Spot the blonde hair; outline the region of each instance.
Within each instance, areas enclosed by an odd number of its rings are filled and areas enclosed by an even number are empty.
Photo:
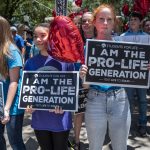
[[[13,43],[14,43],[13,40],[10,29],[10,26],[7,20],[1,16],[0,17],[0,64],[1,62],[0,69],[0,73],[5,79],[8,75],[8,68],[7,64],[6,57],[10,57],[9,48],[10,44]]]
[[[96,19],[96,16],[99,12],[100,11],[104,8],[106,8],[110,9],[110,10],[114,17],[114,21],[116,21],[116,16],[115,11],[113,6],[108,4],[102,4],[94,10],[93,15],[93,21],[97,20]]]

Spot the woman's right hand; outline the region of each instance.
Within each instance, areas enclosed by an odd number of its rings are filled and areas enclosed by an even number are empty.
[[[88,67],[86,65],[82,65],[80,68],[79,73],[80,78],[83,79],[87,73]]]
[[[54,112],[56,114],[63,114],[64,112],[62,108],[63,107],[57,106],[56,105],[55,109],[50,109],[49,112]]]

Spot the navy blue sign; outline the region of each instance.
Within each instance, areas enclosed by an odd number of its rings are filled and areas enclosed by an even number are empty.
[[[63,110],[70,111],[76,111],[78,106],[78,99],[79,73],[74,71],[73,72],[69,71],[65,72],[61,71],[62,72],[56,71],[24,71],[23,74],[23,79],[21,89],[19,107],[24,109],[32,106],[32,108],[37,109],[53,109],[57,106],[61,106]]]
[[[67,16],[67,0],[55,0],[56,8],[56,15],[59,16],[64,15],[62,16]]]
[[[79,99],[78,106],[78,110],[79,111],[75,112],[75,114],[84,113],[86,109],[87,97],[88,89],[83,89],[85,88],[79,90]]]
[[[85,83],[98,85],[101,84],[107,84],[111,85],[129,87],[144,88],[148,88],[149,86],[149,72],[147,68],[148,63],[149,65],[150,53],[150,46],[148,45],[134,43],[130,43],[110,41],[95,40],[89,39],[88,41],[87,39],[86,52],[86,64],[88,67],[88,72],[85,78]]]

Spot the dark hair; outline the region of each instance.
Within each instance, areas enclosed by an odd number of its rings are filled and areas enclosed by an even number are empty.
[[[144,27],[147,21],[150,21],[150,18],[148,17],[144,19],[143,22],[142,26]]]
[[[38,27],[42,27],[49,28],[50,26],[50,24],[48,23],[41,23],[37,25],[34,27],[34,29]]]
[[[31,34],[29,35],[33,36],[33,32],[34,31],[30,30],[25,31],[28,33],[26,34]]]
[[[134,17],[135,17],[139,18],[140,22],[143,18],[142,15],[140,12],[134,11],[135,12],[131,12],[129,16],[129,18]]]

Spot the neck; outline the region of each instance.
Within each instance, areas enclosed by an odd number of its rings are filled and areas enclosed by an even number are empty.
[[[48,53],[46,49],[42,49],[44,50],[40,50],[41,55],[46,56],[48,56]]]
[[[98,34],[96,38],[96,39],[103,40],[112,40],[112,36],[107,34]]]
[[[141,29],[131,29],[132,32],[137,32]]]
[[[84,32],[84,37],[87,38],[93,38],[94,37],[94,33],[92,32]]]

